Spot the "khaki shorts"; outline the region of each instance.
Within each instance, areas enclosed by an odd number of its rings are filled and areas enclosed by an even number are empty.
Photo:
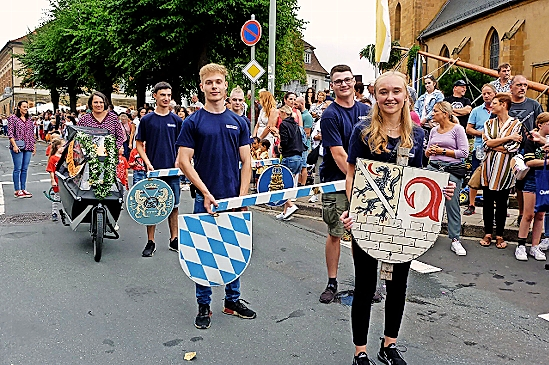
[[[328,225],[328,233],[332,236],[341,238],[344,234],[345,230],[343,224],[340,219],[341,216],[344,211],[349,209],[349,204],[345,192],[332,193],[322,194],[322,211],[323,221]]]

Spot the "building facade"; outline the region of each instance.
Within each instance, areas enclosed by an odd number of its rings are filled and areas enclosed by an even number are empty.
[[[549,85],[549,56],[546,51],[549,41],[543,29],[547,29],[546,20],[549,15],[549,1],[543,0],[389,0],[389,6],[393,39],[399,40],[402,47],[410,47],[415,44],[419,44],[423,51],[452,58],[459,58],[463,61],[489,68],[494,69],[501,63],[510,63],[513,75],[521,74],[530,80]],[[431,72],[441,66],[441,62],[431,59],[427,59],[425,72]],[[536,98],[540,93],[529,90],[529,96]],[[544,107],[547,103],[547,97],[542,97],[541,102]]]

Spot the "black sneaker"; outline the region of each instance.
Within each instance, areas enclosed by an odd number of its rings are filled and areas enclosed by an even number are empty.
[[[399,350],[395,344],[391,344],[387,347],[384,347],[384,340],[382,337],[381,342],[380,350],[377,356],[379,360],[388,365],[408,365],[402,357],[401,351]]]
[[[337,293],[337,286],[332,284],[328,284],[326,288],[320,296],[319,302],[327,304],[331,303],[334,299]]]
[[[143,249],[142,256],[145,257],[151,257],[153,256],[155,251],[156,251],[156,246],[154,241],[150,240],[149,240],[146,245],[144,251]]]
[[[471,205],[469,205],[465,211],[464,210],[463,215],[468,216],[473,215],[475,212],[475,206]]]
[[[169,245],[169,250],[171,250],[177,252],[179,251],[178,244],[178,239],[177,237],[172,240],[170,240]]]
[[[55,213],[53,213],[52,216],[52,220],[53,222],[57,222],[58,220],[58,215]]]
[[[365,352],[361,352],[356,356],[354,356],[352,365],[375,365],[375,363],[370,360]]]
[[[212,313],[209,305],[201,304],[199,304],[199,308],[198,313],[195,320],[195,327],[199,329],[206,329],[210,328],[211,323],[211,319]]]
[[[242,299],[240,299],[235,302],[229,301],[225,299],[224,302],[223,314],[234,315],[246,319],[252,319],[256,318],[256,313],[252,310],[247,307]]]

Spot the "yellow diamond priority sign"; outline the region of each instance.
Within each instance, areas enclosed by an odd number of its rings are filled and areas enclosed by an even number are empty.
[[[255,60],[251,60],[243,69],[243,72],[251,81],[255,83],[265,72],[265,71],[258,62],[254,59]]]

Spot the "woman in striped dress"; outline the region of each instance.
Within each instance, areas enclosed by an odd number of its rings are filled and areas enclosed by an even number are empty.
[[[496,206],[495,211],[496,233],[496,247],[504,249],[507,245],[503,238],[504,227],[507,215],[507,203],[510,191],[515,184],[515,178],[510,165],[511,160],[520,148],[522,123],[517,119],[509,116],[508,112],[511,106],[511,99],[508,93],[498,93],[492,101],[492,112],[497,117],[489,120],[485,123],[483,137],[487,150],[487,154],[482,166],[481,184],[483,188],[483,216],[485,235],[484,239],[479,243],[484,246],[489,246],[492,239],[494,215],[494,201]]]

